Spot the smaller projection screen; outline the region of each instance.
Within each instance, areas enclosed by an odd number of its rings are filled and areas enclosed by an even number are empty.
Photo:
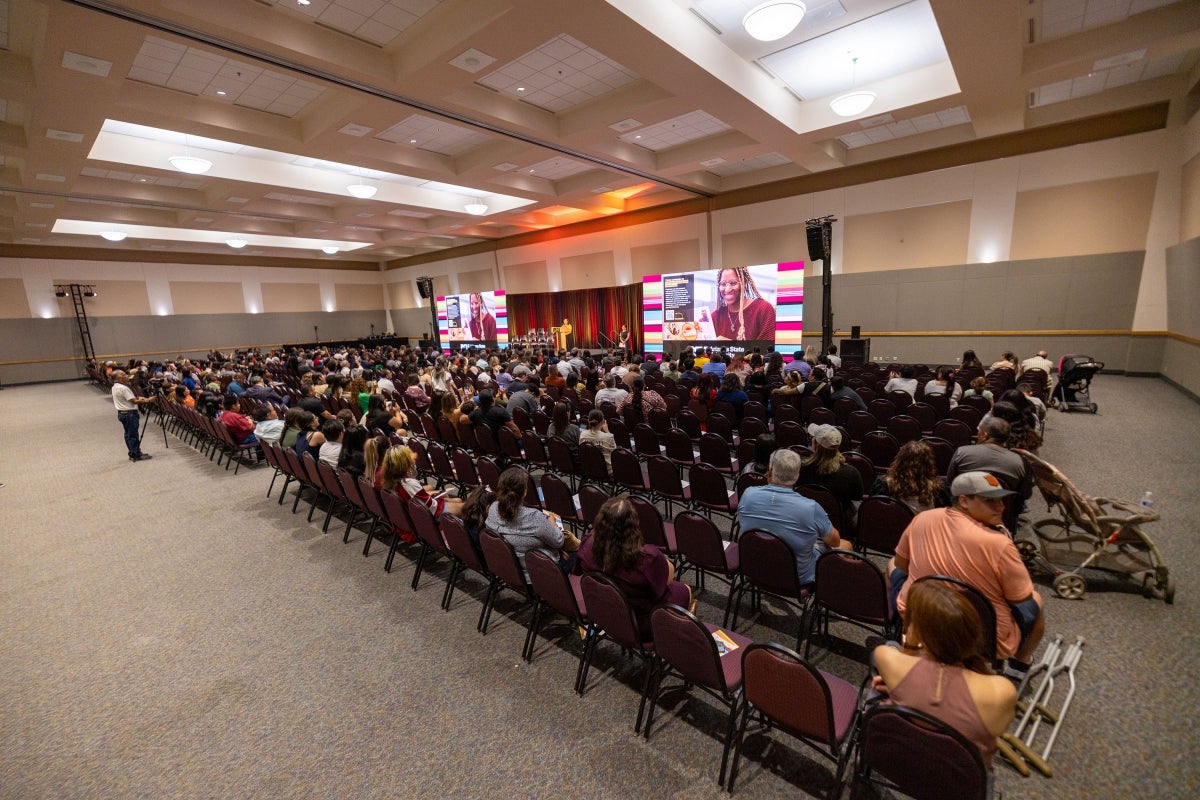
[[[750,353],[756,348],[765,353],[771,347],[786,353],[799,349],[803,330],[803,291],[804,261],[645,276],[643,280],[643,322],[646,351],[675,355],[688,346],[721,347],[730,353]]]
[[[444,348],[449,350],[475,346],[489,346],[506,345],[508,341],[507,313],[505,291],[488,291],[456,295],[440,296],[436,299],[440,334]]]

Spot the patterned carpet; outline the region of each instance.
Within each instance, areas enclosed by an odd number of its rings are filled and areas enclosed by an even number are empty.
[[[539,641],[532,665],[519,661],[525,618],[513,619],[514,600],[501,600],[486,639],[474,630],[484,584],[470,577],[447,614],[438,607],[447,570],[438,564],[413,593],[411,559],[399,558],[392,574],[383,573],[384,548],[361,557],[362,530],[345,546],[336,521],[329,535],[266,495],[271,469],[224,471],[194,450],[150,424],[145,447],[155,460],[132,465],[125,457],[120,428],[108,397],[80,383],[8,388],[0,393],[0,484],[0,633],[0,799],[36,798],[721,797],[716,781],[723,728],[722,709],[698,693],[690,701],[671,694],[648,742],[634,736],[639,666],[603,645],[583,699],[571,692],[580,639],[555,622]],[[1164,519],[1147,528],[1179,583],[1175,606],[1141,598],[1134,587],[1097,579],[1080,601],[1059,600],[1041,577],[1051,635],[1086,638],[1078,693],[1051,758],[1056,777],[1022,777],[1001,765],[997,783],[1008,798],[1194,797],[1200,784],[1200,740],[1186,711],[1200,701],[1200,688],[1185,658],[1200,645],[1195,519],[1199,519],[1200,407],[1158,380],[1101,376],[1093,387],[1100,415],[1051,413],[1045,455],[1089,494],[1136,498],[1150,488]],[[756,798],[822,796],[832,782],[827,764],[795,741],[778,735],[749,738],[736,794]],[[794,643],[796,620],[781,609],[768,611],[740,629],[755,639]],[[862,678],[858,645],[844,645],[835,653],[813,651],[821,666],[854,681]],[[726,589],[712,580],[698,610],[707,620],[719,620]]]

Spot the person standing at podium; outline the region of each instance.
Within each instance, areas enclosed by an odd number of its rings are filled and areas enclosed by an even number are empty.
[[[562,323],[557,330],[556,345],[558,349],[570,349],[573,345],[573,328],[568,318],[564,317]]]

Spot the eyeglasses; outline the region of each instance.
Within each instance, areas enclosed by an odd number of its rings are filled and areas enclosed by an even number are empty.
[[[717,284],[719,289],[727,289],[738,288],[740,285],[740,283],[735,281],[736,282],[721,282]]]

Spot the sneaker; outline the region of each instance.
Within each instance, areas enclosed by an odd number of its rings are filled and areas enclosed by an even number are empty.
[[[1014,661],[1010,659],[1005,664],[1002,674],[1011,681],[1018,690],[1028,676],[1029,666],[1014,665]]]
[[[148,460],[152,459],[153,457],[151,454],[140,453],[135,456],[130,456],[130,460],[134,462]]]

